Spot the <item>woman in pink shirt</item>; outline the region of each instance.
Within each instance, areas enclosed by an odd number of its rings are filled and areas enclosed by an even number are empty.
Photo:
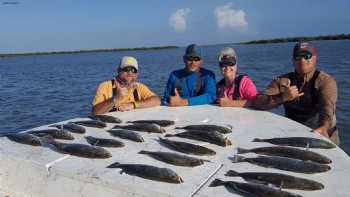
[[[219,64],[221,72],[224,78],[217,83],[217,102],[219,106],[224,107],[249,107],[249,100],[254,100],[257,95],[257,91],[256,87],[250,78],[246,75],[236,75],[237,71],[237,56],[234,50],[229,47],[225,47],[220,51],[219,56]]]

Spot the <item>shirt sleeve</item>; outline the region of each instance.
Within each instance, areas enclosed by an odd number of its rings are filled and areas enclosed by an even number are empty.
[[[141,100],[145,100],[146,99],[153,96],[156,96],[156,94],[149,89],[146,85],[140,83],[139,86],[139,91],[141,99]]]
[[[253,103],[253,108],[255,108],[261,110],[269,110],[278,106],[282,104],[283,102],[281,95],[280,88],[279,90],[280,84],[280,78],[276,79],[274,79],[269,85],[263,92],[263,93],[257,95],[256,98]]]
[[[172,73],[171,73],[168,79],[166,87],[164,91],[164,93],[163,97],[161,101],[162,105],[168,105],[169,100],[169,96],[170,97],[175,85],[175,75]]]
[[[326,75],[325,79],[321,82],[320,81],[318,97],[319,96],[318,102],[319,100],[319,126],[326,126],[329,130],[332,126],[333,118],[335,115],[336,108],[337,94],[337,86],[336,81],[331,77]]]
[[[95,97],[94,98],[92,104],[94,106],[103,102],[111,98],[112,98],[112,91],[111,84],[110,84],[107,82],[102,82],[98,87],[96,91]]]
[[[245,76],[242,78],[240,90],[240,95],[242,95],[242,100],[254,100],[256,98],[257,94],[257,90],[255,85],[251,79],[247,76]]]
[[[193,97],[188,98],[188,103],[191,107],[191,105],[195,105],[210,104],[215,102],[216,98],[216,90],[215,75],[211,73],[207,75],[205,80],[205,84],[201,95]]]

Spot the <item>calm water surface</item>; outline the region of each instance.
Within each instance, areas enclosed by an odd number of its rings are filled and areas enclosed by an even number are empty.
[[[160,50],[94,53],[34,56],[0,59],[0,132],[16,132],[43,125],[78,117],[85,117],[90,113],[92,100],[98,84],[102,81],[112,78],[114,70],[120,58],[125,55],[135,56],[139,60],[140,68],[140,81],[146,84],[159,95],[162,95],[170,71],[183,67],[182,56],[184,52],[184,48]],[[275,76],[287,72],[292,71],[291,54],[293,43],[284,43],[282,44],[248,45],[220,45],[204,47],[204,67],[211,69],[216,73],[217,79],[221,78],[218,71],[216,55],[223,46],[233,46],[238,54],[238,72],[248,74],[255,82],[259,90],[263,90]],[[350,122],[350,41],[320,41],[314,42],[318,49],[318,68],[329,73],[337,80],[338,88],[337,119],[341,134],[342,147],[349,155],[350,151],[350,140],[349,136]],[[282,109],[276,109],[275,113],[283,114]]]

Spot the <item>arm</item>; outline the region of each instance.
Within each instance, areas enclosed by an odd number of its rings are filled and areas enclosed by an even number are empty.
[[[139,92],[140,92],[141,99],[139,102],[135,102],[134,107],[137,108],[146,108],[150,107],[159,106],[161,102],[159,97],[153,92],[145,85],[144,84],[140,84]]]
[[[215,102],[216,96],[216,89],[215,78],[214,74],[209,74],[211,75],[207,75],[206,78],[204,89],[201,95],[193,97],[188,98],[188,105],[194,105],[209,104]]]
[[[320,83],[318,96],[319,96],[319,127],[314,130],[315,131],[329,138],[328,134],[328,130],[332,128],[333,124],[333,118],[335,114],[336,109],[337,93],[337,88],[336,81],[332,78],[328,77],[321,81]]]
[[[161,102],[163,106],[164,105],[168,105],[169,99],[169,98],[171,95],[175,85],[175,76],[171,73],[168,79],[166,87],[164,91],[164,94]]]
[[[110,82],[104,82],[99,85],[97,89],[96,94],[93,101],[92,106],[92,113],[95,114],[100,114],[108,112],[112,110],[115,106],[114,100],[112,97],[111,88],[111,84],[108,83]]]

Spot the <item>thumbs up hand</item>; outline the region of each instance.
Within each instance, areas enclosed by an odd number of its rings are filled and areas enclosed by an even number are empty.
[[[188,104],[188,100],[186,99],[182,99],[176,87],[174,90],[174,94],[175,94],[174,96],[170,96],[169,99],[169,106],[175,107],[176,106],[187,106]]]
[[[229,107],[231,102],[231,99],[228,97],[226,92],[224,92],[224,96],[218,99],[218,102],[219,106],[224,107]]]

